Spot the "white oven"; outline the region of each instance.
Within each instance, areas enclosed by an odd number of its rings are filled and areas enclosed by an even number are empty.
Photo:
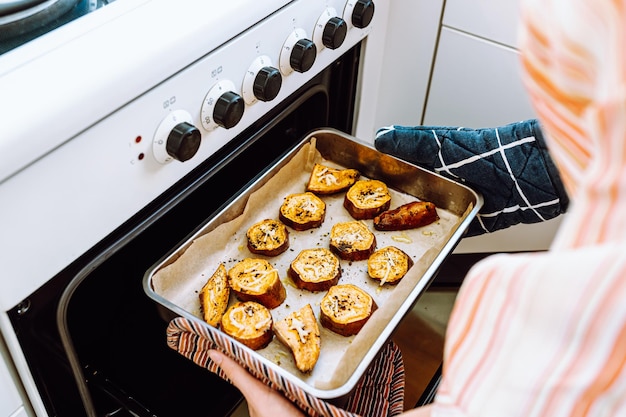
[[[371,114],[379,83],[388,5],[386,1],[350,0],[240,0],[218,1],[190,0],[89,0],[8,1],[0,10],[0,246],[2,269],[0,276],[0,328],[2,332],[0,382],[0,415],[75,416],[164,416],[189,414],[211,400],[213,415],[230,415],[242,397],[230,386],[165,348],[164,324],[141,289],[142,274],[151,264],[224,204],[309,131],[326,125],[352,134],[361,115]]]

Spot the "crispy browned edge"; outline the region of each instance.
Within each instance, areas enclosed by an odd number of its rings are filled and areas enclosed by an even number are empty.
[[[297,231],[303,231],[308,230],[313,228],[317,228],[321,226],[325,219],[325,211],[320,220],[312,220],[307,222],[301,223],[295,221],[283,215],[282,212],[279,212],[279,220],[289,227]]]
[[[344,199],[343,206],[354,219],[359,220],[363,220],[372,219],[381,213],[388,210],[390,206],[390,199],[381,206],[364,209],[359,208],[355,206],[353,202],[348,198],[347,193]]]
[[[262,294],[250,294],[233,289],[231,289],[239,301],[255,301],[263,305],[269,309],[277,308],[286,298],[286,290],[280,279],[278,278],[275,283]]]

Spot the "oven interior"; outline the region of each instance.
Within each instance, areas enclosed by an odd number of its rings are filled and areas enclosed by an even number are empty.
[[[167,347],[165,333],[167,322],[159,315],[157,307],[144,293],[141,281],[146,270],[234,197],[269,166],[302,139],[309,131],[322,127],[332,127],[350,134],[355,106],[360,49],[357,45],[328,67],[284,102],[236,138],[53,278],[29,297],[9,311],[10,318],[49,416],[97,415],[102,416],[169,416],[194,415],[229,416],[243,399],[239,392],[216,376],[192,363]]]

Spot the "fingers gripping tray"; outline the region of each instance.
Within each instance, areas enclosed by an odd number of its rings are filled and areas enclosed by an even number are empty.
[[[222,332],[203,321],[199,297],[199,293],[209,277],[223,264],[228,270],[245,258],[264,258],[276,269],[287,293],[286,299],[277,307],[270,310],[274,324],[308,304],[312,307],[320,330],[321,344],[319,358],[312,371],[304,373],[299,371],[288,348],[275,337],[265,348],[250,352],[253,356],[280,375],[313,396],[330,400],[344,397],[351,392],[406,313],[427,288],[443,260],[454,248],[482,205],[482,197],[463,185],[380,152],[356,138],[332,129],[321,129],[310,133],[292,150],[218,213],[203,224],[179,246],[174,248],[145,273],[144,288],[147,294],[160,308],[173,316],[182,316],[203,326],[210,332]],[[354,220],[343,205],[345,192],[320,196],[326,204],[326,215],[320,227],[299,231],[289,228],[289,250],[272,257],[250,253],[245,232],[254,224],[265,219],[278,219],[280,207],[287,195],[304,192],[315,162],[334,168],[350,168],[360,171],[360,179],[375,179],[386,183],[391,194],[391,209],[412,201],[428,201],[436,204],[439,220],[426,226],[402,231],[376,231],[372,219],[360,220],[374,233],[377,248],[394,246],[408,254],[413,264],[399,283],[393,285],[369,278],[367,260],[352,261],[340,260],[341,274],[338,284],[353,284],[368,293],[375,301],[377,309],[356,335],[342,336],[320,325],[320,302],[326,291],[312,292],[296,287],[287,272],[291,263],[303,249],[329,248],[330,230],[334,224]],[[231,291],[230,305],[238,301]]]

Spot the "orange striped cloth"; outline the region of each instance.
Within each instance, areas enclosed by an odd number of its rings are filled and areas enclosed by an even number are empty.
[[[571,205],[549,251],[535,254],[499,255],[485,259],[470,271],[459,293],[447,330],[443,377],[432,411],[433,416],[529,417],[540,416],[626,416],[626,0],[523,0],[520,50],[527,88],[545,133],[549,148],[558,166],[571,199]]]
[[[167,340],[168,346],[187,358],[227,380],[223,371],[210,360],[207,352],[211,349],[219,349],[235,359],[253,375],[269,386],[281,392],[310,417],[347,417],[370,416],[391,417],[402,413],[404,405],[404,367],[400,349],[392,342],[387,343],[381,350],[370,368],[365,373],[346,402],[344,410],[309,394],[258,360],[250,350],[217,330],[209,327],[199,321],[195,322],[182,317],[178,317],[170,321],[167,330]]]

